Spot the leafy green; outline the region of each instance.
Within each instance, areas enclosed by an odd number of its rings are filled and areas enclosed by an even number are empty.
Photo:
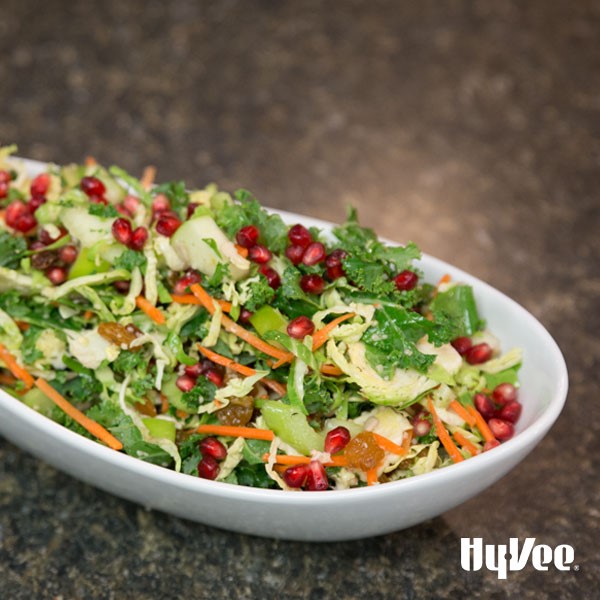
[[[125,376],[137,370],[141,367],[146,368],[148,360],[143,351],[134,352],[126,350],[122,350],[119,355],[112,364],[112,368],[114,372]]]
[[[189,409],[188,412],[192,413],[196,412],[201,404],[206,404],[212,402],[216,393],[217,387],[214,383],[204,376],[200,376],[197,380],[195,387],[188,392],[183,393],[181,399],[184,405]]]
[[[24,238],[11,235],[8,231],[0,231],[0,267],[4,267],[12,269],[16,269],[19,267],[20,259],[24,257],[27,250],[27,244]]]
[[[483,323],[478,314],[473,292],[471,286],[465,285],[455,285],[446,291],[438,293],[430,305],[431,310],[436,321],[445,321],[453,323],[455,337],[462,336],[470,336],[474,333],[482,328]]]
[[[498,385],[502,383],[510,383],[514,385],[518,385],[518,372],[520,365],[516,366],[497,373],[485,373],[484,375],[486,383],[486,387],[490,389],[494,389]]]
[[[115,261],[114,266],[115,269],[125,269],[131,272],[136,267],[142,268],[146,266],[147,260],[143,253],[130,249],[126,249],[123,253],[119,255]]]
[[[244,307],[251,311],[254,311],[261,306],[270,302],[275,294],[274,290],[270,287],[266,278],[261,276],[257,281],[253,281],[248,286],[249,298]]]
[[[91,215],[103,218],[114,218],[119,216],[118,212],[114,206],[110,204],[106,205],[99,203],[93,203],[88,206],[88,211]]]
[[[29,327],[23,334],[23,341],[21,345],[21,350],[23,361],[27,364],[31,365],[37,360],[43,357],[43,353],[37,349],[35,345],[43,329],[38,327]]]
[[[244,461],[245,460],[249,465],[264,464],[263,458],[264,454],[269,452],[270,442],[262,440],[246,439],[244,442],[244,446],[242,452]]]
[[[276,481],[272,480],[266,471],[264,464],[249,464],[245,461],[241,461],[234,471],[239,485],[268,489],[277,487]]]
[[[198,464],[202,458],[198,443],[205,436],[197,434],[189,436],[179,447],[179,450],[182,461],[182,472],[189,475],[198,475]]]
[[[160,194],[166,195],[170,201],[171,209],[180,214],[181,209],[187,209],[189,202],[189,195],[186,189],[185,182],[183,181],[174,181],[166,183],[157,186],[152,189],[153,196]]]
[[[76,373],[74,374],[67,371],[55,371],[55,377],[52,381],[53,387],[61,394],[76,404],[88,404],[98,400],[102,391],[102,385],[94,376],[85,374]]]
[[[130,385],[130,388],[134,396],[141,398],[145,396],[148,391],[154,387],[154,383],[155,377],[150,373],[148,373],[143,376],[135,378]]]

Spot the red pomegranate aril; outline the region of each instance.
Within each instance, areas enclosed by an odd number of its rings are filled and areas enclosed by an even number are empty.
[[[275,289],[279,288],[281,284],[281,280],[279,274],[272,268],[265,265],[260,268],[260,273],[267,278],[269,286]]]
[[[120,293],[125,294],[129,292],[130,288],[130,281],[126,280],[118,280],[113,283],[113,287]]]
[[[76,259],[78,255],[78,251],[76,247],[72,245],[67,245],[59,249],[59,257],[62,262],[66,264],[72,264]]]
[[[193,202],[187,206],[187,219],[190,219],[193,215],[195,211],[200,205],[200,204]]]
[[[295,224],[297,225],[292,226],[288,232],[288,238],[293,245],[298,245],[305,248],[313,241],[312,236],[310,232],[307,228],[300,224]]]
[[[116,241],[126,246],[130,243],[132,234],[132,229],[130,221],[124,218],[117,218],[112,225],[112,234]]]
[[[517,422],[520,417],[522,410],[522,405],[516,401],[512,401],[514,402],[509,402],[503,406],[498,415],[500,419],[507,421],[513,424]]]
[[[305,464],[301,464],[288,467],[283,474],[283,479],[288,486],[292,488],[302,488],[306,483],[309,472],[309,466]]]
[[[342,426],[338,426],[327,433],[325,440],[324,447],[324,451],[334,455],[344,449],[351,439],[351,435],[348,429]]]
[[[169,200],[167,196],[163,194],[159,194],[155,196],[152,202],[152,210],[154,215],[156,216],[166,211],[171,211],[171,205]]]
[[[451,344],[460,355],[464,356],[468,350],[472,347],[472,343],[471,338],[464,336],[454,339]]]
[[[128,245],[130,249],[138,251],[142,250],[148,238],[148,230],[144,227],[140,226],[135,229],[131,234],[131,238]]]
[[[236,243],[245,248],[249,249],[257,244],[260,233],[257,227],[253,225],[250,225],[243,227],[237,232],[236,237]]]
[[[59,285],[66,281],[67,273],[65,269],[60,267],[54,267],[49,269],[46,273],[46,277],[55,285]]]
[[[396,286],[397,290],[402,291],[408,291],[413,290],[416,286],[418,282],[418,275],[412,271],[408,270],[403,270],[394,277],[393,280]]]
[[[502,406],[517,400],[517,390],[515,386],[507,382],[500,384],[493,389],[492,396],[496,403]]]
[[[486,420],[492,418],[495,413],[495,407],[493,401],[486,395],[482,393],[476,393],[474,397],[474,403],[475,407],[478,411]]]
[[[308,266],[312,266],[317,264],[325,260],[326,256],[326,251],[324,245],[320,242],[311,242],[307,247],[303,255],[302,259],[302,263]]]
[[[302,315],[297,317],[290,321],[287,327],[287,332],[289,336],[295,339],[304,339],[305,335],[310,335],[315,331],[315,326],[313,322],[306,316]]]
[[[210,480],[215,480],[218,475],[219,471],[219,465],[217,461],[211,456],[204,456],[200,461],[198,465],[198,473],[199,477]]]
[[[297,245],[291,245],[286,248],[285,253],[286,257],[293,263],[291,264],[298,265],[302,261],[302,257],[304,253],[304,247]]]
[[[491,431],[497,440],[501,442],[510,439],[514,434],[514,429],[513,424],[505,420],[496,418],[493,418],[488,421],[488,425]]]
[[[47,229],[43,228],[39,232],[39,239],[44,245],[48,245],[53,243],[58,240],[61,236],[59,233],[58,237],[53,236]]]
[[[329,485],[327,474],[323,465],[318,461],[311,461],[308,466],[308,474],[306,484],[309,491],[323,491],[328,489]]]
[[[429,434],[432,425],[428,420],[419,418],[415,418],[413,421],[413,435],[416,437],[421,437]]]
[[[45,248],[46,244],[45,244],[40,240],[34,240],[29,246],[29,250],[33,251],[38,250]]]
[[[346,276],[345,272],[340,264],[332,267],[327,267],[326,274],[328,279],[333,281],[340,278]]]
[[[308,275],[303,275],[300,280],[300,286],[303,291],[307,293],[317,294],[321,294],[323,292],[325,285],[325,281],[321,276],[314,274]]]
[[[46,198],[42,196],[33,196],[29,201],[27,204],[28,209],[32,214],[42,205],[46,203]]]
[[[134,215],[140,205],[140,199],[135,196],[131,195],[127,195],[123,201],[123,207],[128,211],[130,215]]]
[[[189,392],[194,388],[196,383],[195,379],[186,374],[179,376],[176,380],[176,386],[183,392]]]
[[[17,225],[21,219],[27,216],[32,217],[27,206],[23,201],[19,200],[15,200],[7,206],[5,214],[5,221],[7,225],[15,229],[21,230]]]
[[[500,442],[497,440],[488,440],[490,441],[486,441],[483,447],[483,451],[485,452],[497,447],[500,446]]]
[[[466,352],[465,357],[466,361],[470,364],[480,364],[488,361],[492,356],[493,351],[491,347],[487,343],[483,342],[473,346]]]
[[[189,286],[196,283],[200,283],[202,279],[200,274],[195,271],[187,271],[175,284],[173,290],[176,295],[182,295],[187,294]]]
[[[326,267],[333,267],[340,266],[343,260],[347,255],[346,251],[338,248],[334,250],[326,257],[325,262]]]
[[[248,259],[258,264],[264,264],[270,261],[272,257],[272,254],[269,249],[264,246],[260,244],[256,244],[249,249],[248,255]]]
[[[39,196],[44,197],[48,190],[50,182],[50,175],[47,173],[42,173],[34,178],[31,183],[30,188],[30,192],[33,197]]]
[[[100,204],[107,206],[109,204],[105,197],[100,195],[91,195],[90,197],[89,195],[89,200],[91,203]]]
[[[221,373],[214,369],[208,369],[204,374],[204,376],[218,387],[222,387],[224,383],[224,379]]]
[[[11,173],[5,170],[0,170],[0,183],[10,183],[11,179]]]
[[[209,456],[217,460],[217,461],[221,461],[225,459],[227,455],[227,450],[223,443],[213,437],[206,437],[199,442],[199,448],[201,453],[204,457]]]
[[[248,324],[253,314],[254,313],[248,310],[249,309],[242,308],[240,312],[240,313],[238,321],[242,324]]]
[[[133,216],[132,213],[127,210],[124,205],[120,204],[115,206],[115,208],[119,214],[123,215],[124,217],[129,218]]]
[[[160,234],[167,237],[171,237],[177,230],[180,226],[181,222],[177,216],[174,213],[166,212],[160,215],[156,224],[156,231]]]
[[[91,176],[83,177],[80,183],[80,187],[84,193],[89,196],[103,197],[106,191],[105,185],[98,178]]]
[[[196,379],[204,372],[202,363],[200,362],[193,365],[184,365],[184,371],[186,375],[195,379]]]
[[[9,188],[9,184],[8,182],[0,181],[0,199],[6,198],[8,195]]]

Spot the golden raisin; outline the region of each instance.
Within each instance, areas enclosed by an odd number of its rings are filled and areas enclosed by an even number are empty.
[[[377,443],[374,434],[368,431],[363,431],[353,438],[348,444],[344,450],[343,455],[347,460],[349,468],[354,468],[366,471],[379,465],[384,458],[385,454],[383,450]]]
[[[233,398],[227,406],[215,413],[220,423],[224,425],[235,426],[245,426],[251,421],[254,409],[254,402],[252,397],[248,396],[241,398]]]
[[[133,327],[126,327],[118,323],[112,322],[99,323],[98,330],[99,334],[108,341],[113,343],[120,347],[124,344],[127,348],[136,339],[137,333]]]

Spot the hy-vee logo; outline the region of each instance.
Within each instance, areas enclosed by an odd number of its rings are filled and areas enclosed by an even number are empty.
[[[510,538],[508,546],[504,544],[498,545],[483,544],[483,538],[461,538],[461,565],[464,571],[479,571],[484,565],[488,570],[497,572],[498,579],[506,579],[509,571],[520,571],[526,566],[530,559],[533,567],[539,571],[547,571],[552,563],[556,569],[569,572],[574,561],[574,550],[572,546],[563,543],[554,548],[544,544],[535,544],[536,538],[526,538],[520,549],[518,538]],[[578,566],[574,564],[573,569],[577,570]]]

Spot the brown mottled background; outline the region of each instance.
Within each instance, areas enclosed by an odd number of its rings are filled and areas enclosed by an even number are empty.
[[[364,221],[389,238],[415,241],[427,252],[451,262],[488,281],[524,305],[546,325],[564,350],[570,370],[571,390],[565,411],[547,438],[518,468],[482,495],[443,516],[403,532],[360,542],[316,545],[257,539],[217,530],[145,510],[70,479],[0,440],[0,597],[10,599],[53,598],[399,598],[590,598],[597,596],[599,516],[598,407],[600,116],[600,4],[591,0],[565,1],[274,1],[66,1],[0,0],[0,141],[18,143],[22,156],[59,162],[78,161],[88,154],[138,173],[148,163],[158,164],[160,179],[185,178],[191,186],[217,180],[224,188],[248,187],[267,205],[339,221],[348,202],[357,205]],[[580,571],[538,573],[530,567],[500,583],[491,572],[465,573],[459,567],[460,536],[478,536],[501,544],[510,536],[574,545]]]

